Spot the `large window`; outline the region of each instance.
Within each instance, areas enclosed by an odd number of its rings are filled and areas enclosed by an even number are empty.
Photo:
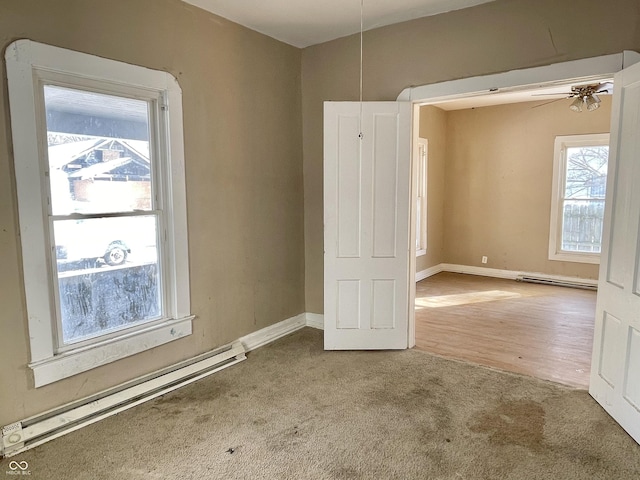
[[[603,220],[604,216],[609,146],[609,134],[591,134],[591,135],[556,136],[554,163],[554,186],[551,215],[549,259],[556,260],[592,263],[598,263],[601,249]]]
[[[189,291],[188,281],[181,96],[177,82],[169,74],[23,40],[11,44],[6,53],[26,295],[31,343],[31,362],[37,387],[190,334]]]

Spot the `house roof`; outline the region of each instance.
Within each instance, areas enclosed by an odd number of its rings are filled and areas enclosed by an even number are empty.
[[[87,165],[68,174],[68,178],[81,179],[91,178],[112,172],[122,166],[133,162],[143,166],[149,171],[150,166],[149,145],[147,141],[101,138],[92,139],[66,143],[49,147],[49,164],[53,170],[60,170],[67,165],[99,149],[107,149],[114,143],[121,145],[125,151],[125,155],[120,157]]]
[[[103,143],[104,143],[104,139],[93,139],[84,141],[72,142],[48,147],[48,158],[50,167],[55,168],[60,168],[78,158],[89,153]]]
[[[132,151],[148,163],[150,158],[149,146],[149,142],[137,140],[130,140],[120,140],[119,142],[124,146]]]
[[[112,160],[98,163],[81,169],[68,175],[69,178],[82,179],[92,178],[112,171],[121,166],[131,162],[133,158],[129,157],[123,157]]]

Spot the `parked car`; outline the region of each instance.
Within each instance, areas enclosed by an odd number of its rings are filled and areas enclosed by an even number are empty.
[[[103,265],[116,266],[125,264],[132,251],[132,246],[136,246],[141,249],[155,247],[155,225],[153,217],[116,217],[112,218],[98,218],[82,220],[65,220],[56,222],[54,228],[56,258],[59,268],[65,264],[72,264],[63,269],[88,268]]]
[[[72,255],[69,254],[69,247],[66,245],[56,245],[56,259],[59,260],[73,261],[86,260],[94,261],[98,263],[102,262],[112,266],[120,265],[125,263],[127,256],[131,253],[131,249],[122,241],[118,240],[114,240],[105,248],[98,247],[98,249],[90,251],[85,251],[84,253],[80,253],[72,247],[71,249]]]

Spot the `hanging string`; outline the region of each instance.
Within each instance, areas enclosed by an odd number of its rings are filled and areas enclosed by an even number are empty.
[[[359,137],[361,141],[363,138],[362,126],[363,110],[363,10],[364,0],[361,0],[360,5],[360,51],[359,90],[359,101],[360,105],[359,120]]]

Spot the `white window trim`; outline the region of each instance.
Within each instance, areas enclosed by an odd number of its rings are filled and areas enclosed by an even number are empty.
[[[22,256],[31,353],[29,367],[33,370],[35,387],[39,387],[166,343],[191,334],[193,317],[190,313],[190,305],[182,105],[182,93],[176,79],[168,73],[25,40],[19,40],[12,43],[5,52],[7,71],[22,250]],[[159,159],[168,179],[165,185],[164,197],[167,203],[165,250],[167,254],[168,284],[165,290],[167,297],[167,318],[162,321],[145,324],[125,330],[120,336],[56,354],[54,318],[55,310],[49,269],[50,259],[47,236],[46,218],[46,188],[40,168],[43,145],[38,140],[38,80],[35,74],[37,70],[61,73],[90,81],[100,81],[123,87],[131,86],[158,91],[164,101],[163,110],[170,108],[171,114],[159,120],[166,132],[168,158]]]
[[[566,160],[564,152],[567,147],[577,147],[597,144],[608,145],[610,136],[607,132],[602,134],[590,134],[559,136],[555,137],[554,148],[553,178],[550,220],[550,230],[548,260],[596,264],[600,263],[600,253],[570,252],[561,250],[562,240],[562,228],[561,224],[562,216],[562,201],[560,200],[564,193],[566,170]]]
[[[420,242],[420,248],[416,250],[416,257],[426,255],[427,251],[427,203],[428,181],[428,140],[419,136],[417,143],[418,160],[417,177],[417,195],[418,197],[421,187],[421,183],[423,183],[423,193],[421,207],[420,232],[416,230],[416,234]],[[421,146],[424,146],[425,157],[423,159],[420,154]],[[423,174],[423,178],[420,178],[420,174],[421,170]]]

